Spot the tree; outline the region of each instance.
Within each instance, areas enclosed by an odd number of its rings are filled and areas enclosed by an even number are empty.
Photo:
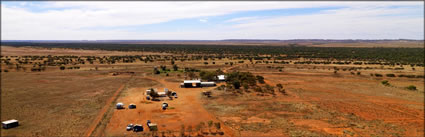
[[[217,75],[215,71],[201,71],[200,74],[201,79],[204,80],[211,81],[216,80],[216,77]]]
[[[182,137],[186,136],[185,135],[185,127],[183,123],[181,126],[181,128],[180,133]]]
[[[166,71],[166,66],[165,65],[161,65],[160,67],[162,71]]]
[[[409,90],[417,90],[416,86],[412,85],[410,85],[406,88]]]
[[[382,84],[386,86],[390,86],[390,82],[389,84],[388,80],[385,80],[381,82]]]
[[[283,88],[282,84],[278,83],[280,84],[276,84],[276,88],[277,86],[280,90],[281,89]]]
[[[239,81],[235,81],[234,80],[233,85],[235,89],[239,89],[241,85]]]
[[[154,73],[155,74],[160,74],[160,72],[157,67],[154,67],[154,71],[153,69]]]
[[[178,67],[175,63],[173,66],[173,70],[176,71],[178,71]]]
[[[265,83],[264,78],[265,77],[257,75],[256,77],[259,83],[264,84]]]
[[[187,74],[190,79],[192,79],[196,77],[196,74],[193,72],[188,72],[188,74]]]
[[[175,63],[175,61],[173,60],[171,60],[171,64],[174,65]]]

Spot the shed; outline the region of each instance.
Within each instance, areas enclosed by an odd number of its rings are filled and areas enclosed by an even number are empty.
[[[192,87],[201,87],[201,81],[199,80],[184,80],[184,82],[180,85],[183,87],[187,87],[185,88]]]
[[[201,87],[209,87],[216,86],[215,82],[201,82]]]
[[[19,124],[18,120],[13,119],[11,120],[3,121],[2,124],[3,128],[6,129],[7,129],[19,126]]]

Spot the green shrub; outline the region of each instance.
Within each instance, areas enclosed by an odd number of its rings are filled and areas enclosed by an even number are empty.
[[[374,75],[377,77],[382,77],[384,75],[376,73]]]
[[[387,77],[395,77],[395,74],[386,74]]]
[[[409,89],[407,90],[417,90],[416,86],[412,85],[409,86],[405,88]]]
[[[388,86],[390,85],[388,81],[386,80],[385,80],[381,82],[383,85]]]

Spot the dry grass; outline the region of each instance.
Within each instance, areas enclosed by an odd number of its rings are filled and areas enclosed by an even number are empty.
[[[105,75],[101,75],[103,72],[85,71],[75,71],[71,72],[52,72],[30,73],[2,73],[1,77],[2,81],[1,108],[1,120],[16,119],[20,121],[21,127],[7,130],[1,130],[2,136],[14,135],[25,136],[81,136],[85,131],[84,129],[90,125],[93,119],[106,101],[119,86],[129,78],[123,77],[112,77]]]

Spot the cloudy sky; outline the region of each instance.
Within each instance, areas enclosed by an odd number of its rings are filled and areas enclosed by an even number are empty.
[[[124,2],[99,2],[95,1],[85,2],[75,2],[66,1],[62,2],[1,2],[1,40],[8,40],[140,40],[209,40],[232,39],[357,39],[424,39],[424,3],[419,1],[415,2],[254,2],[241,1],[225,2]]]

